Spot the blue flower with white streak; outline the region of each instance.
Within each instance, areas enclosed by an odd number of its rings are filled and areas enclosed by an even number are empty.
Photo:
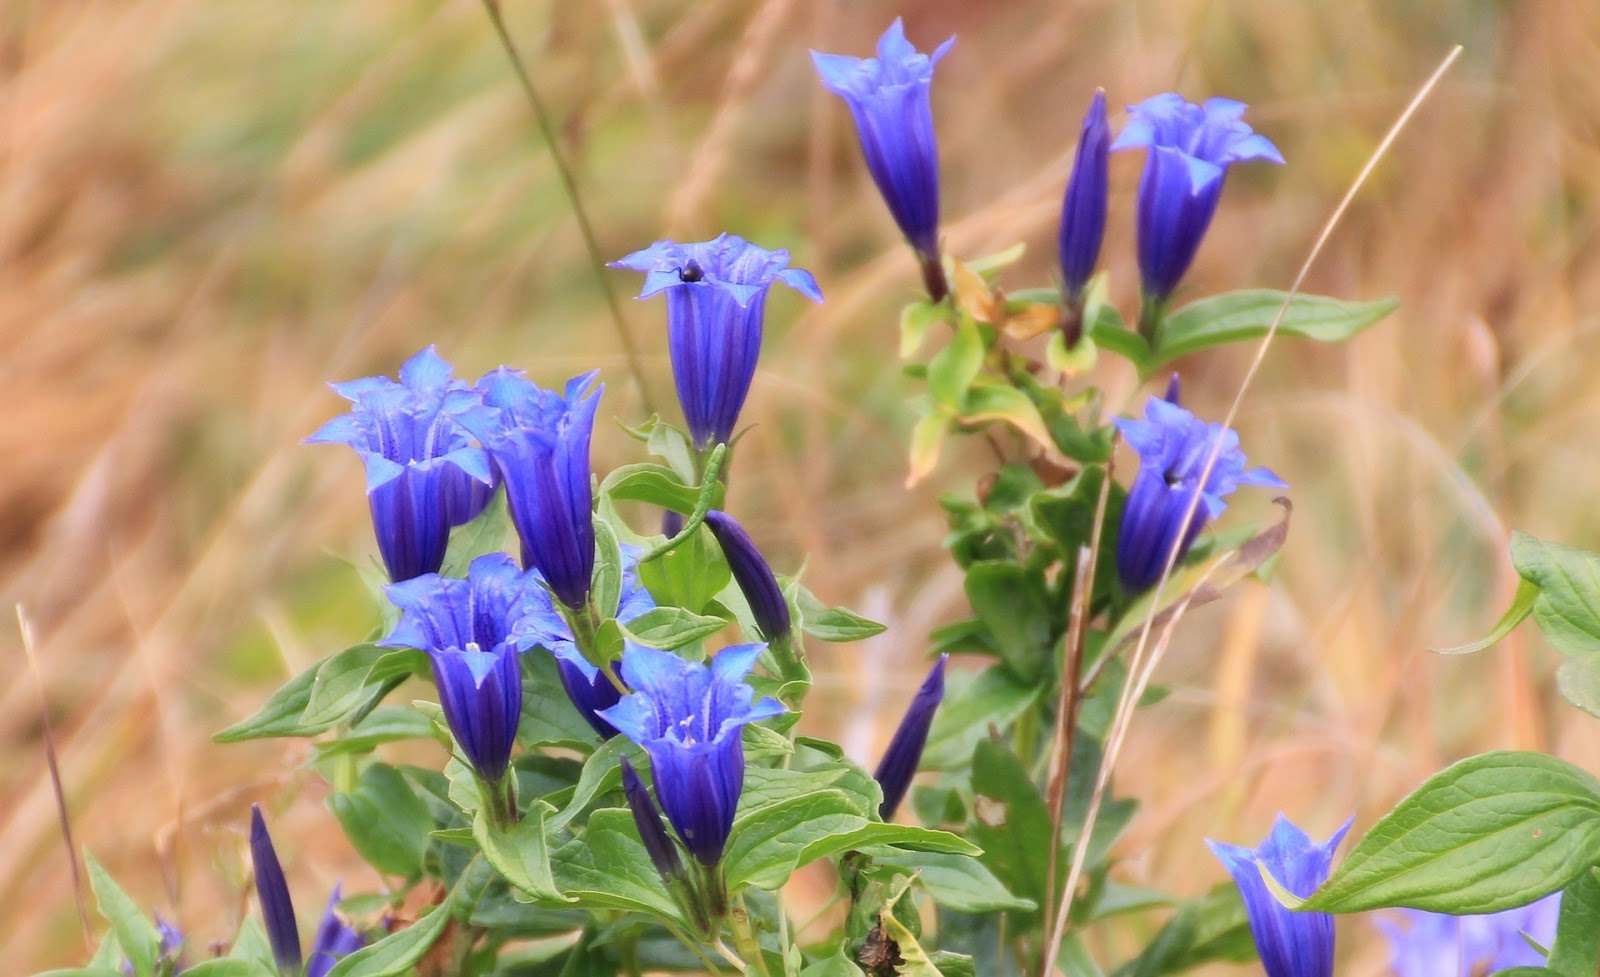
[[[571,379],[562,394],[543,390],[518,372],[502,367],[479,380],[482,405],[461,414],[460,423],[481,441],[503,478],[512,520],[520,539],[524,567],[539,569],[558,598],[569,607],[582,608],[588,599],[595,557],[590,447],[596,410],[603,389],[593,372]]]
[[[780,281],[816,302],[823,297],[810,272],[790,267],[787,250],[770,251],[726,232],[711,241],[681,244],[663,239],[610,265],[647,273],[640,300],[664,292],[667,300],[668,342],[677,393],[695,446],[701,450],[731,440],[757,366],[762,341],[766,298],[772,284]]]
[[[420,649],[429,655],[441,705],[451,731],[481,780],[496,784],[506,775],[521,713],[522,695],[520,653],[529,643],[518,628],[528,606],[544,592],[535,572],[523,572],[507,554],[496,553],[478,557],[470,564],[466,580],[432,574],[386,587],[387,598],[403,612],[398,625],[378,645]]]
[[[451,368],[430,345],[401,366],[399,383],[384,377],[371,377],[331,385],[334,390],[353,404],[351,412],[332,419],[305,440],[309,443],[340,443],[352,446],[365,462],[369,503],[380,553],[393,582],[437,571],[443,563],[450,527],[470,521],[483,509],[494,490],[496,477],[488,458],[459,423],[461,415],[479,404],[479,398],[465,382],[453,379]]]
[[[1190,103],[1175,93],[1161,94],[1129,107],[1132,118],[1111,146],[1112,150],[1147,147],[1148,153],[1138,193],[1138,257],[1146,300],[1165,303],[1188,269],[1216,211],[1229,166],[1258,159],[1280,164],[1285,161],[1274,144],[1241,120],[1247,105],[1227,98],[1211,98],[1201,105]]]
[[[1284,488],[1288,485],[1266,468],[1248,469],[1236,432],[1219,424],[1205,422],[1177,404],[1176,383],[1166,399],[1153,396],[1147,401],[1143,420],[1118,418],[1113,422],[1140,458],[1140,467],[1123,509],[1116,547],[1117,570],[1127,592],[1138,593],[1158,582],[1175,545],[1180,562],[1208,521],[1216,518],[1227,508],[1224,499],[1242,484]],[[1205,466],[1218,441],[1221,446],[1208,474]],[[1185,521],[1197,494],[1200,500],[1191,517]]]
[[[642,646],[628,649],[622,663],[622,679],[634,692],[599,715],[650,754],[655,791],[662,810],[690,853],[703,865],[715,866],[725,849],[744,784],[745,768],[742,733],[748,723],[781,715],[785,707],[768,696],[756,701],[754,690],[744,680],[766,646],[749,644],[722,648],[708,664],[688,661],[672,653]]]
[[[1280,814],[1266,840],[1254,849],[1207,840],[1208,845],[1233,878],[1244,902],[1252,935],[1267,977],[1332,977],[1334,955],[1334,918],[1327,913],[1293,911],[1281,904],[1268,888],[1261,872],[1266,871],[1287,891],[1302,898],[1309,897],[1328,877],[1334,852],[1351,825],[1348,820],[1326,843],[1319,844]]]
[[[950,37],[930,54],[920,53],[906,38],[902,21],[897,18],[879,39],[876,59],[812,52],[813,64],[825,88],[844,99],[852,112],[867,167],[903,235],[923,260],[937,262],[939,253],[939,168],[930,94],[935,65],[948,52],[956,38]]]

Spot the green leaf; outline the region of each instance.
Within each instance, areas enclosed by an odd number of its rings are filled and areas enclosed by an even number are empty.
[[[639,567],[640,579],[659,605],[677,606],[693,613],[703,613],[731,579],[731,572],[721,551],[708,529],[701,527],[679,546],[656,560]]]
[[[604,742],[585,762],[572,796],[560,813],[549,819],[549,831],[560,831],[601,793],[620,789],[621,783],[620,759],[625,754],[641,773],[650,766],[642,750],[620,735]]]
[[[1557,671],[1557,688],[1564,699],[1572,705],[1596,717],[1600,717],[1600,658],[1587,656],[1566,658]]]
[[[640,463],[623,466],[612,471],[601,484],[601,492],[608,495],[615,501],[637,501],[686,514],[693,511],[700,492],[700,485],[687,484],[672,468],[651,463]],[[721,504],[722,492],[720,488],[713,497],[712,509]]]
[[[631,812],[625,809],[609,808],[595,811],[589,819],[584,837],[564,843],[550,856],[557,887],[580,909],[613,909],[645,913],[684,926],[682,915],[661,881],[638,834]]]
[[[798,587],[795,596],[795,602],[799,611],[799,626],[803,632],[822,641],[835,643],[865,640],[886,631],[885,625],[868,619],[846,608],[826,606],[804,587]]]
[[[1591,977],[1600,972],[1600,875],[1592,868],[1579,874],[1562,894],[1557,929],[1546,965],[1551,972],[1567,977]]]
[[[868,823],[848,796],[837,789],[825,789],[774,803],[736,817],[728,846],[723,859],[730,890],[735,891],[748,884],[771,890],[783,884],[799,865],[802,854],[809,845],[833,835],[857,829]]]
[[[592,521],[594,529],[596,553],[591,583],[591,606],[603,609],[602,616],[608,616],[619,606],[622,577],[622,559],[620,545],[615,531],[604,519],[596,518]]]
[[[929,390],[935,401],[951,411],[957,411],[961,408],[966,392],[981,370],[985,353],[983,340],[975,321],[969,315],[962,315],[955,333],[950,342],[933,357],[928,366],[928,380]]]
[[[1543,541],[1522,532],[1514,532],[1511,545],[1512,561],[1519,574],[1540,589],[1532,610],[1535,622],[1553,647],[1564,655],[1600,653],[1600,556],[1555,543]]]
[[[999,422],[1009,424],[1047,450],[1054,450],[1054,443],[1037,406],[1024,392],[1009,384],[984,382],[970,386],[961,404],[960,416],[963,421],[972,424]]]
[[[312,686],[323,663],[319,662],[294,677],[272,694],[256,714],[216,734],[213,738],[216,743],[231,743],[260,738],[312,735],[323,730],[303,731],[299,721],[309,700]]]
[[[663,459],[684,484],[695,479],[695,453],[686,434],[674,426],[652,417],[646,439],[647,450],[653,456]]]
[[[300,725],[304,730],[320,732],[347,719],[368,705],[373,695],[393,679],[429,671],[429,663],[425,653],[414,649],[393,649],[370,644],[360,644],[343,650],[326,661],[318,671],[304,712],[300,718]]]
[[[442,577],[466,577],[471,562],[480,556],[505,550],[511,532],[506,493],[500,490],[495,492],[486,506],[471,522],[451,529],[447,551],[439,572]]]
[[[974,977],[975,967],[971,957],[957,954],[942,954],[930,955],[921,945],[917,936],[886,906],[878,917],[885,935],[895,943],[903,962],[895,972],[900,977]],[[940,956],[940,962],[935,962],[933,956]]]
[[[899,355],[901,359],[909,359],[920,347],[930,327],[936,323],[949,321],[949,306],[943,303],[935,305],[924,298],[906,305],[902,310],[900,318],[899,347]]]
[[[845,946],[840,946],[834,953],[808,966],[800,972],[800,977],[865,977],[864,973],[849,955]]]
[[[620,625],[624,631],[640,644],[668,650],[680,648],[709,636],[727,627],[728,622],[718,617],[703,616],[678,607],[658,606]]]
[[[918,882],[941,908],[966,913],[986,913],[1037,909],[1035,902],[1014,894],[977,859],[964,855],[920,852],[899,854],[879,859],[880,863],[918,873]]]
[[[1116,977],[1159,977],[1187,970],[1205,963],[1220,961],[1244,962],[1256,959],[1256,951],[1250,934],[1246,912],[1236,887],[1229,882],[1214,888],[1204,897],[1186,905],[1162,927],[1154,939],[1138,957],[1115,971]]]
[[[1520,581],[1511,605],[1487,635],[1470,643],[1433,650],[1437,653],[1451,655],[1474,653],[1488,648],[1502,640],[1531,613],[1540,592],[1539,586],[1530,580],[1524,579]]]
[[[420,878],[424,855],[434,823],[426,805],[397,769],[384,763],[372,763],[363,770],[353,791],[332,794],[326,802],[341,824],[353,847],[378,871],[410,879]]]
[[[316,744],[318,758],[340,755],[371,753],[379,744],[418,739],[428,739],[434,736],[435,728],[431,720],[412,706],[380,706],[358,723],[332,741]]]
[[[972,756],[974,745],[987,737],[991,726],[1003,733],[1021,715],[1029,709],[1042,690],[1041,684],[1022,681],[1003,666],[996,665],[977,673],[952,669],[946,674],[947,694],[933,721],[921,764],[922,769],[941,770],[957,770],[965,767]]]
[[[553,902],[568,902],[557,887],[552,871],[546,831],[546,817],[554,809],[542,801],[533,803],[518,823],[506,831],[489,824],[484,812],[479,811],[473,821],[473,835],[488,862],[523,896],[530,900]]]
[[[1048,593],[1041,573],[1009,561],[990,560],[976,562],[968,566],[965,582],[966,595],[974,611],[993,637],[993,648],[1016,675],[1030,680],[1039,677],[1052,658],[1055,648],[1052,624],[1059,614]]]
[[[1128,329],[1121,316],[1111,304],[1105,303],[1100,306],[1099,313],[1088,323],[1086,334],[1101,348],[1114,353],[1130,361],[1143,377],[1154,370],[1151,362],[1153,354],[1144,338],[1134,331]]]
[[[1462,760],[1429,779],[1374,825],[1328,880],[1305,904],[1304,908],[1337,913],[1396,906],[1457,914],[1489,913],[1524,904],[1564,886],[1593,864],[1600,837],[1600,781],[1570,764],[1542,754],[1527,752],[1493,752]]]
[[[127,977],[119,970],[94,967],[49,970],[36,975],[34,977]]]
[[[91,887],[96,898],[98,910],[111,926],[127,959],[132,965],[135,977],[150,977],[159,954],[160,938],[155,926],[143,915],[136,902],[120,887],[91,854],[85,851],[84,855]]]
[[[906,485],[915,485],[932,472],[937,465],[948,430],[949,420],[945,415],[935,412],[927,412],[920,415],[910,434],[909,469]]]
[[[517,731],[517,741],[525,750],[545,746],[556,746],[590,752],[598,741],[597,735],[573,705],[562,686],[555,657],[543,649],[535,649],[522,654],[523,682],[523,698],[520,722]]]
[[[271,972],[255,961],[246,959],[226,958],[219,958],[200,962],[181,971],[185,977],[272,977]]]
[[[1242,290],[1204,298],[1181,308],[1167,317],[1161,332],[1159,347],[1144,371],[1147,375],[1162,363],[1205,349],[1264,336],[1288,298],[1288,306],[1279,324],[1278,335],[1296,336],[1329,343],[1347,340],[1391,313],[1400,303],[1395,297],[1360,303],[1313,295],[1294,295],[1274,290]]]
[[[229,959],[238,959],[252,962],[270,972],[276,971],[269,939],[258,916],[246,916],[242,922],[227,955]]]
[[[451,921],[455,890],[444,902],[406,928],[390,935],[340,960],[329,973],[327,977],[400,977],[416,965],[440,937]]]

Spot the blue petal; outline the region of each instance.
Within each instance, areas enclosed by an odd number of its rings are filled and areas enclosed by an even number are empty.
[[[438,355],[434,345],[429,345],[404,363],[399,372],[401,382],[407,386],[417,390],[427,390],[446,385],[452,378],[452,367]]]

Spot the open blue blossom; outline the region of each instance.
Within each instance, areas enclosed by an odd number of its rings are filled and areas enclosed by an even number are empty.
[[[403,612],[399,624],[378,645],[421,649],[429,654],[441,705],[451,731],[481,780],[497,784],[507,771],[521,713],[522,689],[519,653],[525,642],[516,629],[527,605],[542,591],[536,573],[522,571],[508,555],[496,553],[478,557],[469,566],[467,579],[447,578],[432,574],[386,587],[387,598]]]
[[[1146,301],[1165,302],[1190,266],[1217,207],[1229,165],[1258,159],[1283,164],[1283,157],[1273,143],[1241,120],[1246,104],[1225,98],[1210,98],[1202,105],[1191,104],[1175,93],[1164,93],[1129,107],[1132,118],[1110,148],[1117,150],[1147,146],[1149,150],[1138,193],[1138,255]]]
[[[617,735],[617,730],[598,713],[618,703],[623,695],[606,674],[586,658],[578,646],[570,625],[554,605],[549,594],[541,588],[530,588],[516,627],[522,647],[542,646],[554,656],[563,686],[569,698],[580,714],[604,740]],[[622,574],[618,607],[598,609],[602,617],[613,617],[624,625],[657,606],[640,581],[637,570],[638,550],[625,545],[622,549]],[[624,650],[632,646],[634,642],[624,641]],[[620,661],[613,661],[613,673]]]
[[[350,926],[338,912],[338,907],[341,897],[341,886],[336,884],[331,893],[313,940],[306,966],[305,977],[325,977],[339,960],[365,945],[365,941],[360,932]]]
[[[1269,835],[1258,848],[1252,849],[1207,840],[1209,846],[1231,875],[1243,898],[1252,935],[1267,977],[1331,977],[1334,957],[1334,918],[1328,913],[1294,912],[1281,904],[1268,888],[1261,873],[1264,869],[1286,890],[1302,898],[1310,896],[1329,874],[1333,853],[1351,825],[1348,821],[1324,844],[1319,844],[1280,814]]]
[[[879,809],[880,817],[886,821],[892,820],[918,768],[934,716],[944,696],[946,667],[949,655],[941,654],[911,702],[874,774],[884,795]]]
[[[691,854],[705,866],[715,866],[724,851],[743,787],[745,768],[742,734],[745,724],[783,714],[785,708],[771,697],[755,701],[754,690],[744,680],[765,647],[759,643],[722,648],[708,664],[687,661],[670,652],[639,646],[627,650],[622,663],[623,682],[636,691],[600,715],[649,754],[656,794],[662,810]]]
[[[752,614],[764,640],[774,642],[790,633],[792,623],[789,605],[772,571],[749,536],[738,522],[724,512],[713,510],[705,514],[705,523],[717,540],[735,581],[750,607]]]
[[[558,598],[569,607],[583,607],[588,597],[595,557],[590,457],[590,445],[596,409],[603,389],[593,372],[571,379],[562,394],[541,389],[518,372],[503,367],[484,376],[477,385],[484,405],[461,414],[461,423],[482,442],[504,480],[511,517],[521,541],[523,566],[539,569]]]
[[[665,292],[668,305],[668,342],[677,392],[693,441],[700,450],[731,440],[755,371],[761,347],[766,297],[772,283],[780,281],[817,302],[823,297],[811,273],[789,267],[787,250],[769,251],[726,232],[711,241],[679,244],[665,239],[610,264],[647,273],[639,299]]]
[[[1081,305],[1083,291],[1096,268],[1106,227],[1108,199],[1108,156],[1110,141],[1110,128],[1107,120],[1105,92],[1096,91],[1083,123],[1072,170],[1064,195],[1059,236],[1059,255],[1064,289],[1069,305]]]
[[[1171,400],[1153,396],[1146,403],[1143,420],[1120,418],[1113,420],[1127,442],[1139,455],[1140,467],[1124,506],[1116,551],[1118,573],[1127,592],[1138,593],[1157,583],[1175,546],[1180,561],[1208,521],[1219,516],[1227,508],[1224,499],[1242,484],[1284,488],[1287,484],[1265,468],[1246,469],[1237,433],[1219,424],[1204,422]],[[1220,438],[1221,448],[1202,487],[1201,478],[1215,444]],[[1197,493],[1201,501],[1186,524],[1185,519]],[[1176,399],[1176,385],[1168,395]]]
[[[844,99],[852,113],[867,166],[899,229],[923,261],[926,274],[928,267],[939,268],[939,168],[930,96],[934,67],[953,45],[955,37],[949,38],[929,55],[918,52],[906,38],[901,19],[896,19],[879,39],[876,59],[812,52],[813,64],[825,88]],[[943,293],[931,295],[936,302],[944,297]]]
[[[294,908],[285,877],[258,804],[252,806],[250,847],[256,887],[269,944],[279,971],[287,976],[299,973],[302,954]],[[335,885],[315,934],[304,973],[305,977],[325,977],[337,961],[365,945],[364,937],[339,916],[340,887]],[[163,953],[175,952],[183,937],[174,928],[163,924],[161,929]],[[168,949],[169,936],[177,938],[172,949]]]
[[[370,509],[380,552],[392,581],[400,581],[438,570],[443,563],[450,527],[472,520],[492,496],[496,479],[488,458],[459,423],[460,415],[478,404],[478,399],[465,382],[453,379],[451,368],[430,345],[401,366],[399,383],[384,377],[369,377],[331,386],[354,405],[349,413],[334,418],[305,440],[309,443],[340,443],[352,446],[365,462]]]
[[[1473,977],[1516,967],[1542,967],[1546,960],[1523,935],[1548,948],[1553,942],[1559,915],[1561,895],[1559,891],[1527,905],[1491,914],[1459,916],[1408,909],[1396,911],[1398,919],[1380,919],[1377,924],[1391,943],[1392,953],[1390,968],[1396,977]]]

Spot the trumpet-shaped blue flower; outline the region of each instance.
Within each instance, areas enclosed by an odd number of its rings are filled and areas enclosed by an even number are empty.
[[[571,379],[563,394],[542,390],[518,372],[502,367],[478,381],[484,406],[462,413],[461,423],[482,442],[504,480],[511,517],[521,541],[523,566],[539,569],[558,598],[570,608],[583,607],[588,597],[595,557],[590,457],[590,446],[595,414],[603,387],[595,382],[596,372]]]
[[[295,911],[285,877],[258,804],[252,806],[250,848],[257,892],[270,948],[279,971],[288,977],[299,972],[303,960]],[[336,883],[315,934],[304,973],[305,977],[325,977],[337,961],[365,945],[365,938],[338,915],[340,888]],[[176,929],[164,923],[160,927],[163,954],[176,953],[183,939]]]
[[[1318,844],[1280,814],[1268,837],[1256,850],[1207,840],[1209,846],[1231,875],[1244,901],[1251,932],[1267,977],[1331,977],[1334,957],[1334,919],[1330,914],[1292,911],[1281,904],[1268,888],[1261,874],[1264,869],[1286,890],[1303,898],[1309,896],[1329,875],[1333,853],[1351,825],[1348,821],[1324,844]]]
[[[549,594],[541,588],[530,588],[516,630],[523,648],[541,645],[555,657],[563,687],[578,712],[604,740],[617,735],[617,729],[598,714],[619,702],[623,695],[604,672],[586,658],[578,646],[570,624],[554,605]],[[618,607],[598,609],[602,617],[614,617],[624,625],[657,606],[640,581],[637,570],[638,550],[625,545],[622,549],[622,574]],[[624,641],[625,652],[634,642]],[[620,662],[613,661],[613,672]]]
[[[1148,153],[1138,193],[1138,255],[1146,301],[1165,302],[1190,266],[1215,212],[1228,167],[1239,162],[1262,160],[1283,164],[1283,157],[1273,143],[1241,120],[1246,104],[1225,98],[1210,98],[1202,105],[1191,104],[1175,93],[1164,93],[1129,107],[1132,118],[1111,146],[1112,150],[1147,147]]]
[[[1069,303],[1075,306],[1081,304],[1083,291],[1096,267],[1106,226],[1108,197],[1108,156],[1110,141],[1110,128],[1107,120],[1105,92],[1096,91],[1083,123],[1072,170],[1064,195],[1059,236],[1059,253],[1064,289]]]
[[[930,94],[935,65],[953,45],[955,37],[949,38],[929,55],[918,52],[906,38],[901,19],[896,19],[879,39],[876,59],[812,52],[813,64],[825,88],[844,99],[851,111],[868,169],[900,230],[925,263],[939,261],[939,169]]]
[[[496,480],[488,458],[459,423],[460,416],[480,402],[465,382],[452,379],[451,368],[430,345],[401,366],[399,383],[382,376],[331,385],[335,391],[353,403],[352,411],[333,419],[305,440],[309,443],[340,443],[352,446],[365,462],[370,509],[380,552],[391,579],[397,582],[438,570],[444,558],[450,528],[475,518],[492,494]]]
[[[1389,940],[1392,949],[1391,968],[1396,977],[1473,977],[1520,966],[1541,967],[1546,957],[1531,946],[1523,934],[1543,946],[1549,946],[1554,939],[1562,896],[1557,892],[1524,906],[1491,914],[1458,916],[1407,909],[1397,911],[1398,920],[1380,919],[1377,924]]]
[[[707,513],[704,520],[719,543],[734,579],[745,598],[763,638],[771,643],[790,633],[792,623],[789,605],[772,571],[749,536],[738,522],[724,512],[713,510]]]
[[[640,300],[665,291],[668,305],[668,342],[677,392],[694,444],[701,450],[731,439],[753,378],[761,348],[765,303],[771,284],[780,281],[817,302],[823,298],[811,273],[789,267],[787,250],[769,251],[726,232],[711,241],[683,244],[663,240],[610,264],[647,273]]]
[[[641,646],[628,649],[622,662],[622,680],[636,692],[599,714],[650,755],[657,799],[667,818],[691,854],[705,866],[716,865],[725,848],[743,787],[745,768],[742,734],[745,724],[783,714],[785,708],[771,697],[755,701],[754,690],[744,680],[765,647],[757,643],[724,648],[707,664],[687,661],[672,653]]]
[[[508,555],[497,553],[478,557],[469,566],[467,579],[447,578],[432,574],[386,587],[388,599],[402,611],[401,620],[380,646],[416,648],[428,653],[446,720],[458,743],[482,781],[497,784],[507,771],[521,713],[522,691],[519,651],[529,643],[517,628],[529,605],[543,595],[536,572],[522,572]]]
[[[896,730],[874,774],[884,796],[879,809],[881,819],[890,821],[904,797],[917,770],[928,736],[932,720],[944,696],[947,654],[941,654],[916,694]]]
[[[1175,546],[1180,561],[1208,521],[1219,516],[1227,508],[1224,499],[1242,484],[1284,488],[1287,484],[1265,468],[1246,469],[1237,433],[1219,424],[1205,422],[1172,401],[1152,396],[1146,404],[1143,420],[1117,418],[1114,422],[1128,443],[1139,455],[1140,467],[1124,506],[1116,549],[1118,573],[1127,592],[1141,592],[1158,581]],[[1222,446],[1202,485],[1208,458],[1219,440]],[[1184,522],[1197,495],[1200,500],[1191,518]],[[1169,395],[1176,399],[1176,385]]]

